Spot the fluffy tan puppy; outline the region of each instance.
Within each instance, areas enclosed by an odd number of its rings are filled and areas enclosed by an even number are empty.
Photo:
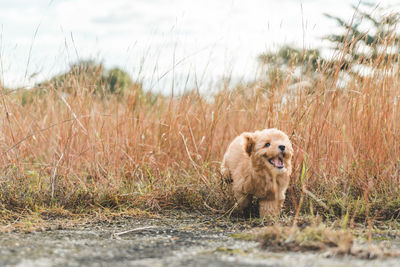
[[[292,169],[291,162],[293,151],[291,143],[287,135],[276,128],[253,132],[245,132],[235,138],[228,147],[223,159],[222,166],[222,173],[224,180],[232,180],[232,188],[234,196],[237,202],[237,209],[241,211],[250,205],[253,195],[259,199],[260,207],[259,213],[261,218],[270,215],[278,215],[285,198],[285,194],[289,183],[289,179]]]

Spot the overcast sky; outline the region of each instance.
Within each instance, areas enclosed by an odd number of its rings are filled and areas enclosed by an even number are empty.
[[[2,0],[0,6],[0,55],[1,79],[6,86],[16,86],[29,85],[66,70],[70,64],[79,60],[92,58],[102,62],[108,67],[119,67],[129,72],[134,79],[143,79],[148,90],[170,90],[173,75],[175,78],[175,87],[182,87],[183,77],[205,84],[211,80],[217,80],[223,75],[251,77],[256,65],[256,56],[264,51],[273,49],[283,44],[290,44],[302,47],[322,47],[321,37],[335,30],[334,22],[324,17],[323,12],[350,19],[353,13],[350,4],[357,4],[358,0],[338,0],[334,1],[316,0],[217,0],[112,0]],[[398,11],[399,7],[396,0],[381,1],[381,5],[395,5],[391,8]]]

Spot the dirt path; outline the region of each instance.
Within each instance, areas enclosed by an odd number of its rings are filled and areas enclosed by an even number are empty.
[[[400,259],[381,259],[369,261],[346,257],[326,258],[324,254],[306,253],[272,253],[260,248],[257,242],[233,239],[231,235],[245,230],[248,226],[240,223],[233,224],[223,220],[219,221],[215,218],[190,216],[183,218],[167,218],[149,219],[142,218],[110,223],[101,223],[82,225],[67,229],[38,232],[26,234],[22,233],[5,233],[0,235],[0,266],[153,266],[297,266],[395,266],[400,264]],[[137,230],[121,234],[117,233],[133,230]]]

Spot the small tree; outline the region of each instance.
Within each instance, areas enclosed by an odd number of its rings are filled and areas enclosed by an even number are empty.
[[[270,52],[261,54],[258,58],[259,61],[266,70],[266,77],[267,87],[275,86],[281,84],[286,81],[288,85],[304,80],[311,82],[315,80],[318,73],[321,68],[325,64],[325,60],[322,58],[318,49],[299,49],[287,45],[282,47],[276,52]]]
[[[280,68],[287,68],[300,67],[303,73],[307,73],[311,71],[316,71],[320,67],[323,60],[320,55],[320,51],[317,49],[308,49],[304,50],[298,49],[287,45],[282,47],[275,53],[270,53],[272,52],[262,54],[259,56],[259,60],[263,65],[268,64]]]
[[[135,87],[133,82],[129,75],[124,71],[118,68],[114,68],[106,72],[103,76],[103,83],[105,88],[104,88],[107,93],[114,94],[123,95],[127,90],[132,89]]]
[[[349,22],[339,17],[327,14],[325,16],[336,21],[339,27],[343,29],[341,34],[331,34],[323,38],[328,40],[334,44],[334,49],[338,52],[335,59],[331,62],[338,64],[341,70],[346,70],[350,73],[358,76],[359,74],[353,67],[359,65],[367,66],[379,59],[381,66],[385,66],[387,62],[397,61],[400,54],[400,34],[396,28],[400,18],[399,12],[387,12],[387,9],[375,6],[370,3],[360,3],[360,6],[352,6],[355,12],[352,20]]]
[[[92,60],[83,60],[71,65],[69,70],[62,74],[55,76],[49,80],[38,84],[37,88],[46,88],[50,86],[56,90],[59,90],[68,93],[72,93],[77,89],[103,96],[116,94],[117,95],[124,95],[130,90],[139,90],[141,95],[142,89],[141,84],[133,82],[128,73],[118,68],[114,68],[110,70],[105,69],[102,63],[98,63]]]
[[[67,72],[57,75],[53,77],[49,80],[39,83],[36,87],[41,88],[48,88],[50,87],[56,90],[62,91],[66,93],[72,93],[77,89],[86,91],[90,92],[94,92],[98,90],[98,86],[100,85],[104,69],[103,64],[96,62],[92,60],[83,60],[76,63],[72,64]]]

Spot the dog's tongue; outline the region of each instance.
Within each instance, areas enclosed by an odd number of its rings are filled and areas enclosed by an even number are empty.
[[[277,157],[273,159],[273,162],[276,167],[283,167],[283,163],[281,159]]]

